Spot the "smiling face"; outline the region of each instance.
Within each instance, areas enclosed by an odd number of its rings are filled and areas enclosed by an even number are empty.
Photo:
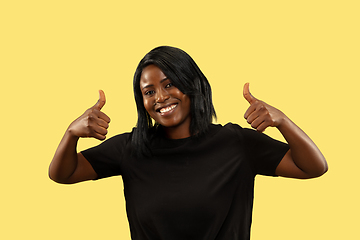
[[[140,88],[142,93],[144,106],[149,115],[158,123],[163,126],[164,129],[168,138],[176,139],[185,138],[190,136],[190,124],[191,120],[190,113],[190,98],[176,87],[172,83],[156,65],[149,65],[143,69],[140,80]]]

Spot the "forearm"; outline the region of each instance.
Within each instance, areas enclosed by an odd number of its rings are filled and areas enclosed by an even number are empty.
[[[314,177],[320,176],[326,172],[328,168],[326,160],[321,152],[312,140],[308,137],[306,133],[301,130],[298,126],[285,116],[281,124],[277,127],[288,143],[290,148],[291,156],[296,166],[309,176]]]
[[[77,156],[76,148],[79,137],[72,135],[69,128],[64,135],[55,153],[51,163],[49,167],[49,177],[56,182],[63,183],[73,174],[76,169],[78,161]]]

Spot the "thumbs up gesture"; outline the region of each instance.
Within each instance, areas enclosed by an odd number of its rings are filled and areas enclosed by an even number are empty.
[[[90,108],[85,111],[81,116],[71,123],[68,130],[73,136],[78,137],[92,137],[103,141],[106,137],[107,131],[108,126],[109,128],[110,118],[106,114],[101,111],[102,107],[105,105],[106,101],[105,95],[103,91],[99,89],[99,98],[96,104]]]
[[[286,117],[281,111],[254,97],[250,92],[249,87],[249,83],[244,84],[243,94],[245,99],[249,102],[250,106],[245,113],[244,117],[251,126],[259,132],[263,132],[267,127],[279,127],[282,123]]]

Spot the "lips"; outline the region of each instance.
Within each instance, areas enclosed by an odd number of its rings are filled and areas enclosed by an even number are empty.
[[[172,104],[162,107],[156,109],[156,112],[159,112],[161,116],[162,115],[163,116],[171,113],[178,105],[177,103],[173,104]]]

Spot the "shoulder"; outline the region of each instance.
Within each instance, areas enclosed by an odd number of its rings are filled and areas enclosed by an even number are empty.
[[[243,134],[248,131],[253,131],[253,130],[245,128],[242,128],[240,125],[230,122],[224,125],[224,126],[220,124],[211,124],[210,130],[211,128],[213,132],[214,131],[219,132],[226,134]]]
[[[106,140],[109,141],[116,141],[127,140],[131,139],[133,133],[135,128],[132,128],[134,129],[130,132],[126,132],[119,134],[113,136]]]
[[[104,145],[109,147],[112,146],[123,147],[129,144],[130,143],[132,138],[133,132],[135,128],[132,128],[134,129],[130,132],[127,132],[115,135],[107,139],[100,144],[100,145]]]
[[[126,133],[118,134],[109,138],[102,142],[98,145],[82,151],[81,152],[88,161],[94,160],[101,159],[105,156],[108,158],[112,158],[116,156],[121,156],[130,149],[132,132],[124,132]]]
[[[244,128],[237,124],[236,124],[229,122],[223,127],[243,137],[248,138],[256,138],[266,135],[255,130],[250,128]]]
[[[210,130],[210,134],[212,132],[218,133],[216,135],[222,136],[236,140],[241,142],[250,143],[248,142],[258,141],[265,138],[269,138],[268,136],[262,133],[260,133],[253,129],[248,128],[244,128],[237,124],[230,122],[224,125],[224,126],[220,124],[211,124]]]
[[[236,124],[230,123],[228,123],[224,125],[220,124],[211,124],[208,130],[205,135],[206,140],[207,139],[214,139],[227,142],[230,141],[236,141],[241,139],[240,135],[243,129],[242,127]]]

